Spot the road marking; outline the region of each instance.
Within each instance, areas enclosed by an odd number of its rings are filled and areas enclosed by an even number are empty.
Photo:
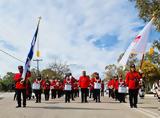
[[[137,111],[142,113],[147,116],[151,118],[160,118],[159,114],[152,112],[148,110],[141,108],[137,108],[139,109],[134,109]]]
[[[160,118],[159,114],[156,113],[142,108],[129,108],[132,110],[137,111],[145,115],[146,116],[148,116],[150,118]],[[128,104],[124,104],[124,105],[128,107]]]

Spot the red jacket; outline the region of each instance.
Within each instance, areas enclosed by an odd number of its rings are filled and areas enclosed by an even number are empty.
[[[101,83],[101,90],[104,90],[104,83]]]
[[[54,79],[51,83],[51,85],[50,85],[52,89],[55,89],[56,83]]]
[[[88,88],[90,84],[90,80],[88,76],[81,76],[79,79],[79,86],[82,88]]]
[[[110,81],[109,79],[108,86],[109,90],[112,86],[113,89],[114,85],[114,81],[116,80],[112,79]]]
[[[73,85],[74,88],[72,89],[77,90],[79,89],[78,84],[78,82],[75,82]]]
[[[25,84],[23,84],[19,81],[21,81],[22,74],[21,73],[17,73],[13,76],[15,77],[13,78],[15,82],[15,88],[18,89],[25,89],[26,88]]]
[[[94,78],[91,78],[90,81],[90,90],[94,90]]]
[[[134,71],[136,72],[128,72],[126,75],[126,84],[129,88],[130,89],[135,89],[139,88],[139,82],[141,77],[138,72]]]
[[[43,89],[46,90],[50,90],[50,85],[51,85],[49,80],[47,80],[43,82]]]

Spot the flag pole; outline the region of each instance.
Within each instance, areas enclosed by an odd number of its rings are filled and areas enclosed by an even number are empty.
[[[30,68],[30,64],[29,64],[33,56],[34,45],[35,45],[36,40],[38,32],[39,25],[40,23],[41,17],[38,17],[38,22],[36,31],[34,35],[34,38],[32,39],[30,51],[29,50],[28,56],[26,60],[25,67],[25,69],[23,73],[21,83],[23,83],[25,81],[26,75],[28,68]]]
[[[140,65],[140,69],[141,71],[142,67],[144,59],[144,53],[143,53]]]

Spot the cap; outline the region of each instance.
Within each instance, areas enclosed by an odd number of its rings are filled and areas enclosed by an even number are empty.
[[[19,69],[23,69],[23,66],[19,65],[18,68]]]
[[[130,67],[131,68],[135,68],[135,64],[131,64]]]

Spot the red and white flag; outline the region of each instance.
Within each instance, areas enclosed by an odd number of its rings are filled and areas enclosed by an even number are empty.
[[[124,66],[126,65],[129,58],[130,54],[144,54],[146,49],[148,38],[152,25],[154,18],[151,19],[151,20],[143,29],[136,37],[129,46],[124,54],[122,58],[119,62],[118,65],[120,66]]]

